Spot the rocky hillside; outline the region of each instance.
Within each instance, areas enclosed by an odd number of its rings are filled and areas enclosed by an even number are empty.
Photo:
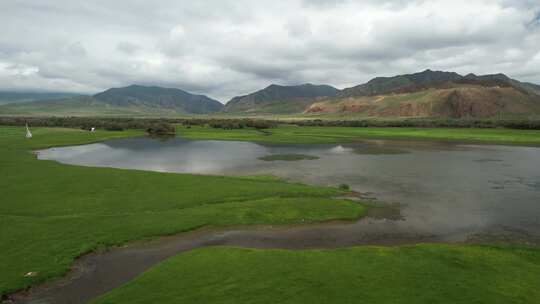
[[[370,96],[381,95],[398,92],[413,91],[426,87],[431,87],[463,78],[459,74],[452,72],[447,72],[427,70],[423,72],[412,74],[400,75],[392,77],[378,77],[371,80],[364,84],[342,90],[339,95],[340,97],[363,96]]]
[[[269,113],[280,114],[301,113],[312,103],[323,98],[333,97],[337,96],[339,90],[333,87],[326,85],[320,85],[306,84],[295,86],[282,86],[273,84],[263,89],[248,95],[235,97],[229,101],[223,109],[225,112],[244,113]]]
[[[540,102],[539,87],[533,84],[523,83],[510,78],[503,74],[485,75],[479,76],[472,74],[464,76],[449,72],[440,72],[427,70],[420,73],[390,77],[382,77],[376,78],[364,84],[343,90],[337,97],[314,102],[305,109],[304,114],[327,114],[352,115],[366,117],[447,117],[458,118],[519,117],[540,115]]]

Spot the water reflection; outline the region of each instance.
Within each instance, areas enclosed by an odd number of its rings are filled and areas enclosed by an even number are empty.
[[[404,220],[392,222],[378,220],[365,221],[332,230],[317,231],[329,237],[333,234],[357,236],[361,232],[374,231],[389,233],[435,235],[451,238],[465,238],[469,235],[496,227],[506,227],[540,236],[540,149],[533,147],[482,145],[463,145],[448,143],[420,141],[366,141],[353,144],[331,145],[264,145],[248,142],[218,141],[194,141],[177,138],[166,141],[160,141],[148,138],[132,138],[80,146],[57,148],[40,151],[39,158],[56,160],[63,163],[80,165],[188,173],[238,175],[273,175],[310,184],[336,186],[342,183],[348,184],[356,191],[370,193],[379,200],[401,203]],[[262,161],[257,158],[274,154],[301,154],[317,156],[319,160],[281,161]]]

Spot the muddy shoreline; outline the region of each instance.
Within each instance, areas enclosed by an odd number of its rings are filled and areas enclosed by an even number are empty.
[[[322,223],[300,225],[236,227],[218,228],[205,227],[189,232],[180,233],[176,235],[160,237],[149,241],[135,241],[126,245],[89,253],[77,258],[71,270],[63,277],[7,296],[3,303],[18,303],[63,304],[86,303],[132,280],[142,273],[164,260],[177,254],[195,249],[213,246],[227,246],[262,249],[282,249],[293,250],[316,249],[331,249],[364,245],[393,246],[429,243],[482,244],[488,242],[510,242],[514,239],[519,240],[521,244],[539,245],[540,241],[532,239],[518,231],[501,230],[506,232],[506,237],[499,240],[490,238],[490,234],[468,232],[457,235],[418,234],[412,231],[400,231],[399,225],[395,231],[390,231],[386,228],[381,230],[381,225],[388,226],[397,221],[401,221],[400,216],[396,217],[394,206],[384,211],[385,207],[375,207],[370,209],[375,211],[355,222],[334,221]],[[500,226],[495,235],[501,235]]]
[[[62,278],[54,280],[8,295],[4,303],[85,303],[128,282],[158,263],[174,255],[194,249],[213,246],[229,246],[264,249],[287,249],[291,250],[314,249],[328,249],[361,245],[382,245],[389,246],[427,242],[441,242],[436,236],[376,235],[366,236],[345,241],[323,234],[318,234],[323,230],[353,225],[355,223],[333,222],[319,224],[308,224],[304,226],[279,227],[265,226],[259,226],[246,230],[226,228],[222,229],[214,228],[201,228],[197,230],[176,235],[163,237],[149,241],[136,241],[126,245],[88,253],[76,259],[70,271]]]

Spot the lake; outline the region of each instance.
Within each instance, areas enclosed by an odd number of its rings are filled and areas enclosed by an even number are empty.
[[[335,186],[346,184],[380,208],[370,208],[367,216],[355,222],[335,222],[315,224],[271,227],[205,227],[194,231],[88,254],[78,259],[69,274],[62,279],[19,294],[14,303],[85,303],[128,282],[158,263],[181,252],[208,246],[223,245],[256,248],[306,249],[311,248],[333,248],[360,245],[391,245],[439,242],[457,242],[490,243],[498,241],[540,244],[540,148],[533,147],[463,144],[427,141],[366,140],[348,144],[300,145],[270,145],[247,142],[223,141],[196,141],[179,138],[163,141],[147,138],[131,138],[86,145],[56,148],[38,151],[38,158],[76,165],[185,173],[231,175],[274,175],[292,181],[314,185]]]
[[[206,140],[198,141],[176,138],[165,141],[142,137],[116,140],[86,145],[55,148],[39,151],[38,158],[57,161],[65,164],[184,173],[230,175],[274,175],[292,181],[314,185],[335,186],[346,184],[363,195],[387,203],[398,203],[401,219],[372,218],[350,225],[320,228],[313,233],[315,237],[325,236],[329,241],[344,245],[358,243],[371,237],[394,239],[423,237],[429,240],[434,238],[441,241],[465,241],[472,238],[500,236],[506,238],[524,239],[540,237],[540,148],[536,147],[461,144],[457,143],[424,141],[368,140],[347,144],[303,145],[272,145],[247,142]],[[271,161],[259,159],[263,157],[282,154],[307,155],[312,157],[295,161],[277,160]],[[305,231],[300,235],[295,235],[294,239],[301,239],[309,245],[309,237]],[[284,242],[293,237],[289,234],[283,233]],[[313,240],[315,246],[319,240]]]

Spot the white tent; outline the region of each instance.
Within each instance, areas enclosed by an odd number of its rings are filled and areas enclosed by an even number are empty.
[[[26,138],[32,138],[32,134],[29,129],[28,124],[26,124]]]

